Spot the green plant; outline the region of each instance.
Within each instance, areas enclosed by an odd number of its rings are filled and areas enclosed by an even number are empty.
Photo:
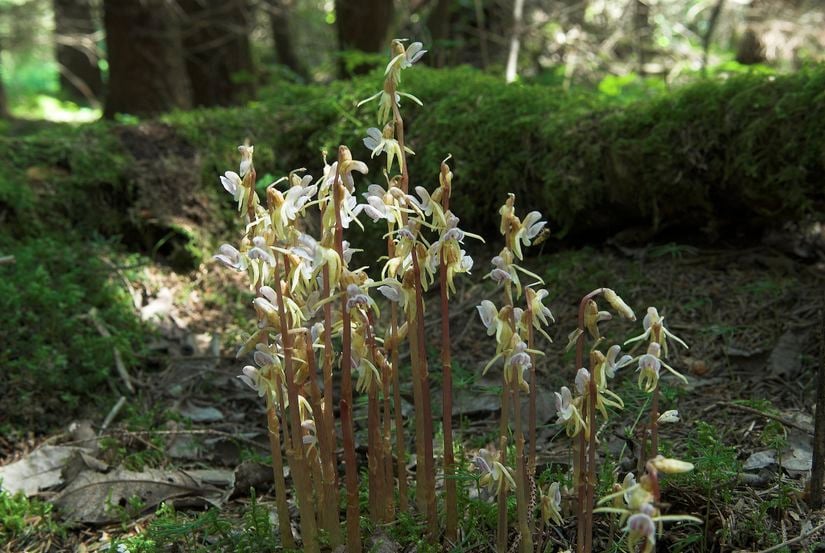
[[[696,421],[694,430],[685,441],[680,444],[683,449],[680,456],[691,461],[696,470],[689,473],[676,475],[668,479],[666,485],[668,489],[695,489],[706,498],[705,511],[705,519],[709,519],[711,506],[718,502],[730,503],[733,499],[733,493],[741,468],[737,455],[736,448],[726,445],[719,429],[705,421]],[[705,531],[702,535],[702,550],[706,547],[709,536]],[[726,532],[724,528],[720,532]]]
[[[259,503],[253,488],[250,501],[237,518],[223,515],[215,508],[193,516],[176,511],[170,504],[162,503],[155,512],[155,516],[143,533],[137,535],[115,540],[112,544],[112,550],[120,551],[121,546],[129,553],[158,553],[162,551],[185,551],[193,553],[206,553],[217,550],[244,553],[273,553],[278,550],[273,541],[275,530],[270,520],[268,509]]]
[[[28,499],[23,493],[11,494],[4,490],[0,489],[0,542],[18,550],[25,550],[27,546],[63,535],[66,531],[52,518],[52,504],[35,499]]]
[[[0,333],[3,337],[3,346],[0,350],[0,388],[17,391],[13,397],[7,394],[0,398],[0,410],[11,424],[26,424],[35,431],[42,431],[78,412],[82,404],[103,405],[109,400],[108,390],[101,395],[101,386],[110,379],[116,388],[114,350],[118,350],[127,370],[134,365],[149,332],[138,320],[129,294],[116,283],[112,266],[120,260],[118,252],[107,243],[82,241],[70,234],[63,236],[51,233],[37,238],[28,238],[18,241],[5,236],[0,239],[0,253],[13,256],[15,263],[0,265],[0,308],[5,314],[0,321]],[[102,335],[98,326],[108,329],[111,336]]]

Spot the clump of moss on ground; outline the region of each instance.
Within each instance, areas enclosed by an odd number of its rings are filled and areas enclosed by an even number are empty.
[[[46,540],[56,546],[61,542],[66,530],[54,520],[52,514],[52,505],[37,499],[28,499],[21,493],[12,495],[5,491],[0,490],[0,542],[6,546],[8,551],[22,551],[41,546]]]
[[[439,163],[448,152],[453,154],[456,178],[455,206],[467,228],[478,230],[496,223],[495,207],[510,190],[547,215],[557,235],[602,234],[641,224],[663,229],[700,227],[711,235],[744,224],[749,230],[824,209],[825,193],[818,179],[825,168],[825,68],[817,67],[788,76],[742,75],[723,82],[707,80],[627,105],[597,94],[541,85],[511,84],[469,68],[435,69],[420,67],[406,76],[401,88],[422,98],[424,109],[406,101],[404,106],[409,142],[417,154],[409,161],[415,185],[434,185]],[[375,92],[381,76],[374,74],[323,86],[283,84],[265,90],[260,101],[245,106],[174,113],[161,119],[175,132],[143,133],[147,144],[156,140],[159,152],[190,148],[194,154],[152,164],[141,157],[124,125],[97,123],[77,129],[49,129],[27,138],[0,139],[0,160],[8,169],[0,179],[0,209],[9,205],[14,212],[44,203],[56,211],[52,222],[69,221],[114,234],[140,231],[142,220],[132,212],[133,228],[125,227],[122,214],[137,204],[148,183],[164,190],[185,177],[187,188],[207,199],[220,192],[215,176],[237,165],[236,145],[246,137],[255,143],[259,175],[274,179],[299,166],[319,174],[321,149],[333,150],[340,142],[349,144],[357,158],[369,157],[360,140],[374,123],[375,104],[356,109],[357,102]],[[193,222],[222,221],[232,202],[211,202]],[[28,226],[18,217],[0,223],[1,227],[13,220],[18,228]],[[383,182],[378,163],[370,181]]]
[[[122,215],[119,210],[128,194],[128,184],[122,177],[127,164],[125,153],[112,132],[113,125],[101,122],[80,127],[64,126],[50,126],[41,132],[29,136],[4,138],[0,139],[0,164],[4,169],[0,174],[0,211],[3,215],[0,228],[12,236],[30,236],[47,231],[61,231],[71,228],[81,231],[116,232],[120,227],[119,219]]]
[[[454,201],[467,226],[478,229],[495,223],[495,207],[510,190],[548,215],[554,228],[562,233],[584,234],[615,231],[636,224],[670,227],[700,227],[713,236],[723,226],[747,225],[751,227],[795,218],[824,206],[825,194],[817,177],[825,168],[825,137],[818,131],[825,123],[825,69],[818,67],[789,76],[741,75],[724,82],[708,80],[624,106],[593,93],[569,92],[543,85],[503,84],[500,80],[469,68],[435,70],[422,67],[406,76],[401,88],[413,92],[426,104],[424,109],[407,102],[403,110],[407,119],[408,141],[417,154],[409,161],[415,184],[427,186],[436,182],[438,164],[448,152],[453,154],[457,189]],[[211,183],[217,173],[236,164],[235,144],[244,136],[255,142],[258,166],[279,175],[299,166],[319,172],[319,151],[347,142],[357,157],[369,156],[361,141],[367,127],[374,125],[374,104],[355,109],[357,101],[371,95],[380,79],[372,75],[325,86],[284,85],[268,91],[264,99],[245,108],[178,113],[165,119],[205,152],[204,177]],[[377,170],[371,181],[383,182]]]
[[[149,331],[139,323],[126,291],[114,284],[111,278],[116,269],[98,257],[110,250],[102,244],[71,239],[44,236],[16,241],[0,238],[0,255],[14,255],[14,263],[0,265],[0,335],[4,344],[0,351],[0,389],[10,392],[0,396],[0,426],[6,430],[20,424],[35,432],[47,430],[83,413],[83,409],[98,406],[111,396],[119,384],[115,371],[114,348],[119,349],[127,369],[133,366]],[[102,337],[89,313],[96,309],[96,319],[110,331],[111,337]]]

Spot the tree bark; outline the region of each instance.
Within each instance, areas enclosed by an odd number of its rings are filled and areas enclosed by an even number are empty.
[[[651,31],[650,24],[650,7],[647,0],[635,0],[634,4],[633,23],[634,31],[636,35],[635,45],[637,57],[637,71],[640,76],[644,77],[646,73],[647,56],[650,40]]]
[[[515,81],[518,75],[518,60],[521,38],[523,18],[524,0],[515,0],[513,10],[513,26],[510,40],[510,44],[505,74],[505,80],[509,83]]]
[[[5,88],[2,79],[2,70],[0,70],[0,118],[7,118],[9,114],[5,92]],[[2,58],[2,44],[0,44],[0,61]]]
[[[389,33],[394,13],[394,2],[390,0],[335,0],[336,23],[340,50],[359,50],[365,52],[380,52],[388,46]],[[356,67],[353,72],[362,73],[370,68],[369,67]]]
[[[185,109],[191,107],[191,96],[190,83],[185,69],[180,28],[180,14],[171,0],[104,0],[104,22],[109,60],[109,74],[108,93],[104,115],[110,118],[119,112],[142,116],[151,116],[176,108]]]
[[[446,63],[446,54],[447,50],[445,44],[450,34],[450,14],[451,0],[439,0],[427,18],[427,26],[430,31],[432,42],[429,46],[437,54],[432,58],[434,66],[439,67],[443,67]]]
[[[56,55],[60,73],[60,88],[68,99],[96,105],[103,94],[103,83],[99,66],[98,48],[96,37],[96,26],[93,18],[90,0],[53,0],[55,23]]]
[[[745,29],[743,34],[736,47],[736,53],[735,57],[736,61],[744,65],[752,65],[766,62],[765,46],[757,30],[762,17],[759,12],[759,4],[756,2],[751,2],[745,9]]]
[[[290,16],[290,12],[293,6],[293,0],[269,0],[270,23],[272,32],[276,56],[278,63],[285,66],[303,79],[308,80],[308,73],[295,51],[291,33]]]
[[[225,106],[241,103],[254,97],[255,84],[249,37],[252,23],[252,14],[247,0],[178,0],[186,15],[183,39],[185,54],[186,69],[192,88],[193,104],[197,106]]]
[[[725,0],[716,0],[716,3],[713,8],[709,17],[707,29],[702,39],[702,48],[703,52],[702,63],[702,75],[706,74],[709,57],[709,52],[712,41],[712,38],[718,22],[721,13],[724,7]]]

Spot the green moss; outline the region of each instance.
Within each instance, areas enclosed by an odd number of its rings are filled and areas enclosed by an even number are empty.
[[[502,83],[499,79],[468,68],[439,69],[418,67],[406,74],[402,87],[424,101],[424,109],[406,100],[403,105],[409,145],[417,152],[410,162],[413,185],[435,186],[439,162],[451,152],[456,176],[454,206],[469,229],[495,228],[497,207],[509,190],[548,215],[555,235],[609,233],[640,222],[664,229],[675,226],[717,231],[721,221],[755,228],[822,209],[825,193],[817,179],[825,167],[825,139],[821,132],[825,119],[825,68],[817,67],[788,76],[740,75],[726,81],[704,80],[672,92],[626,104],[595,92],[565,91],[553,86]],[[314,176],[320,174],[320,152],[346,142],[361,160],[369,156],[361,141],[368,127],[375,125],[375,103],[356,109],[356,103],[379,89],[382,75],[376,73],[326,85],[283,84],[264,91],[262,99],[247,106],[172,113],[162,119],[197,150],[204,190],[220,194],[217,175],[238,165],[236,146],[246,138],[255,144],[258,173],[279,176],[297,167],[307,167]],[[77,129],[50,129],[21,141],[0,138],[0,161],[12,168],[0,178],[0,202],[24,211],[44,204],[56,212],[54,216],[118,232],[119,205],[107,205],[107,195],[129,193],[132,160],[109,123],[98,123]],[[32,168],[46,168],[47,177],[30,186]],[[374,163],[371,182],[383,182],[379,163]],[[90,221],[89,204],[101,211]],[[229,214],[231,202],[219,202]]]
[[[406,74],[402,87],[424,101],[424,109],[407,102],[403,105],[409,144],[417,153],[409,162],[414,185],[435,186],[439,162],[451,152],[456,173],[454,206],[469,227],[477,229],[496,224],[496,208],[509,190],[547,214],[557,234],[606,232],[637,223],[651,223],[658,227],[697,226],[713,232],[719,220],[755,226],[778,219],[791,219],[822,206],[825,196],[815,177],[825,168],[825,140],[818,131],[825,122],[825,68],[816,68],[790,76],[743,75],[724,82],[708,80],[619,108],[615,100],[580,92],[565,92],[553,87],[520,84],[504,85],[500,80],[468,68],[438,70],[422,67]],[[375,104],[356,109],[356,103],[379,88],[382,77],[373,74],[325,87],[286,85],[268,92],[264,101],[242,108],[173,114],[166,119],[208,155],[203,175],[211,184],[218,173],[237,164],[235,145],[245,137],[256,143],[257,167],[277,175],[303,165],[318,173],[318,152],[346,142],[360,159],[369,156],[359,140],[374,123]],[[381,183],[380,164],[375,163],[372,181]]]
[[[47,230],[63,230],[68,228],[113,232],[120,228],[119,218],[123,215],[117,208],[122,205],[123,189],[129,185],[123,178],[127,163],[127,157],[113,133],[113,126],[106,122],[81,127],[65,126],[52,126],[41,132],[29,136],[0,139],[0,166],[5,167],[0,177],[0,209],[11,214],[3,223],[15,236],[30,235]]]
[[[22,551],[47,541],[52,542],[58,542],[65,534],[65,530],[52,519],[52,504],[35,499],[27,499],[23,493],[12,495],[5,491],[0,491],[0,542],[7,546],[9,551],[14,550]]]
[[[115,374],[114,347],[119,350],[127,368],[134,364],[146,331],[137,321],[128,293],[112,284],[109,277],[114,269],[99,258],[109,253],[105,245],[62,238],[40,237],[15,241],[0,238],[0,253],[14,256],[15,263],[0,266],[0,334],[3,338],[3,346],[0,350],[0,389],[16,391],[0,398],[0,410],[6,421],[38,431],[63,422],[80,411],[84,405],[95,405],[109,397],[110,389],[104,385]],[[90,314],[94,308],[99,322],[107,327],[112,336],[107,338],[100,334]]]

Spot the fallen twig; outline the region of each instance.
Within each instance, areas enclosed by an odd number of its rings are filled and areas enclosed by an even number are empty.
[[[158,435],[177,435],[181,434],[188,435],[212,435],[225,437],[269,452],[269,445],[257,442],[251,439],[224,431],[209,429],[180,429],[178,430],[160,430],[140,431],[118,430],[112,430],[101,434],[100,437],[115,436],[137,436],[149,435],[153,436]],[[71,441],[69,442],[63,442],[62,445],[71,445],[76,442]]]
[[[126,398],[122,395],[112,408],[105,418],[101,426],[101,433],[106,430],[126,403]]]
[[[805,427],[801,425],[777,415],[770,414],[751,407],[734,403],[724,402],[718,402],[716,405],[727,407],[735,409],[757,415],[763,416],[777,421],[786,426],[796,429],[811,435],[813,434],[813,429]]]
[[[759,551],[755,553],[768,553],[782,549],[788,546],[801,541],[810,537],[821,530],[825,528],[825,522],[824,522],[806,532],[801,533],[800,535],[794,538],[790,539],[766,549]]]
[[[134,394],[135,392],[134,386],[132,383],[131,378],[126,368],[121,355],[117,347],[113,347],[113,351],[116,369],[124,384],[130,393]],[[96,307],[89,310],[89,316],[101,336],[107,338],[111,338],[111,334],[98,317]]]
[[[820,335],[820,365],[818,369],[816,396],[815,425],[813,444],[813,450],[812,471],[809,485],[811,508],[818,509],[823,505],[823,483],[825,479],[825,310],[825,300],[823,304],[819,311]]]
[[[13,264],[17,261],[13,255],[9,255],[7,256],[0,256],[0,265]]]

